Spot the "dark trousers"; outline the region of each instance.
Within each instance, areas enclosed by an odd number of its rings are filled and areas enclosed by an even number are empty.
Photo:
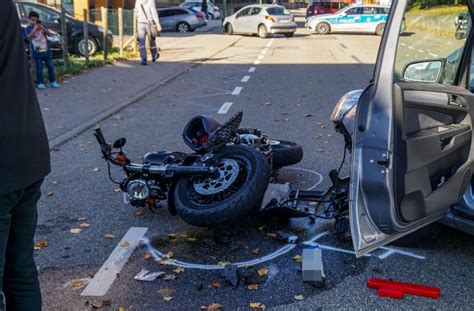
[[[40,84],[44,84],[43,71],[43,63],[45,64],[47,69],[48,73],[49,82],[51,83],[55,81],[55,77],[54,68],[52,57],[50,53],[49,54],[49,55],[41,57],[35,57],[36,69],[36,75],[37,83]]]
[[[36,265],[33,258],[34,246],[34,238],[37,221],[37,203],[41,195],[40,188],[42,181],[36,183],[23,189],[0,196],[0,310],[4,311],[6,306],[6,311],[34,311],[41,310],[42,306],[42,301]]]

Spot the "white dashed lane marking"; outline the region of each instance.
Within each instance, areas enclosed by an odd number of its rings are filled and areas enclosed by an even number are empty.
[[[264,55],[260,55],[259,54],[258,59],[262,60],[264,57]]]
[[[439,57],[438,55],[433,53],[429,53],[429,55],[436,58]]]
[[[247,75],[243,77],[241,81],[242,82],[246,83],[247,82],[249,81],[250,77],[251,76]]]
[[[251,72],[255,72],[256,68],[254,67],[250,67],[248,71],[248,72],[253,73]]]
[[[260,64],[262,62],[259,60],[255,60],[253,64],[256,65]]]
[[[225,102],[219,110],[218,109],[218,114],[226,114],[230,108],[233,104],[232,102]]]
[[[234,87],[236,88],[232,91],[231,95],[239,95],[241,92],[243,88],[244,87]]]

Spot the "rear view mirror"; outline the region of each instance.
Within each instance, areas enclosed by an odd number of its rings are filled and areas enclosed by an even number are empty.
[[[430,61],[420,61],[409,63],[405,68],[403,75],[403,79],[406,81],[416,82],[435,83],[439,81],[444,66],[442,60],[434,60]]]
[[[116,149],[120,149],[124,147],[126,143],[126,139],[125,138],[122,138],[118,139],[118,140],[114,142],[113,147]]]

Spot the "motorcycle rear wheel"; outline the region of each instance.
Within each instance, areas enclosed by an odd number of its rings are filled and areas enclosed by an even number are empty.
[[[248,146],[236,145],[224,147],[214,153],[220,176],[218,178],[197,176],[183,176],[176,183],[173,196],[177,214],[185,221],[196,226],[206,227],[220,225],[234,221],[250,213],[261,201],[268,186],[271,172],[268,161],[262,153]]]

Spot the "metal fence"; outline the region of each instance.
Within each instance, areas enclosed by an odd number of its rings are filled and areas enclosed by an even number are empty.
[[[115,36],[119,35],[119,30],[118,9],[108,9],[107,13],[108,17],[108,28],[113,34]],[[124,34],[125,36],[129,36],[133,35],[133,10],[123,10],[123,14]],[[94,23],[101,24],[101,9],[91,9],[89,15],[90,21]]]

